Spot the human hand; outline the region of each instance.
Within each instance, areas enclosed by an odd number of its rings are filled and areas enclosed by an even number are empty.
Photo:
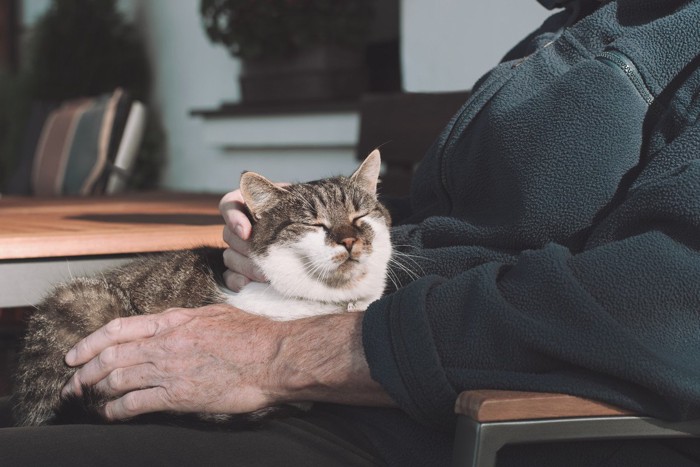
[[[280,403],[314,401],[373,406],[393,406],[394,402],[371,377],[362,347],[361,329],[363,313],[344,313],[287,321],[272,321],[260,316],[251,315],[230,306],[217,304],[194,309],[171,309],[159,314],[120,318],[112,321],[75,345],[65,358],[69,366],[81,366],[63,389],[62,395],[81,394],[83,385],[93,386],[112,400],[103,407],[103,416],[108,420],[126,419],[140,414],[159,411],[221,413],[245,413]]]
[[[248,314],[227,305],[211,305],[195,309],[171,309],[159,314],[137,316],[113,320],[77,344],[66,356],[66,363],[72,366],[83,365],[64,387],[62,395],[81,394],[83,385],[92,386],[112,400],[103,407],[103,415],[108,421],[130,418],[143,413],[161,411],[223,413],[242,413],[273,405],[276,400],[272,361],[276,354],[279,337],[275,333],[277,323],[258,316]]]
[[[267,280],[264,275],[255,265],[249,257],[250,249],[248,241],[252,230],[252,225],[245,212],[245,203],[240,190],[235,190],[224,195],[219,204],[219,208],[225,223],[223,234],[223,240],[228,246],[223,255],[225,265],[228,269],[224,273],[223,278],[226,286],[233,291],[238,292],[251,281],[265,282]]]

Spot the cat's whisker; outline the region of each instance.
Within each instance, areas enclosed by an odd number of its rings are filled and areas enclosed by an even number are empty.
[[[415,273],[417,273],[410,268],[413,267],[419,269],[424,276],[425,272],[419,262],[413,258],[407,257],[397,252],[393,252],[389,260],[391,264],[398,265]]]
[[[25,304],[24,307],[27,307],[32,308],[35,310],[40,310],[39,307],[29,300],[26,299],[26,296],[24,299]]]
[[[404,285],[405,285],[401,279],[401,275],[397,271],[390,267],[388,270],[388,274],[390,274],[390,277],[399,288]],[[409,280],[409,282],[414,280],[418,278],[408,272],[404,274]],[[397,267],[398,270],[402,270],[401,267]]]
[[[422,267],[418,260],[425,260],[424,256],[418,255],[412,255],[404,253],[400,251],[394,250],[391,256],[391,260],[395,262],[395,263],[399,263],[407,267],[409,262],[413,266],[418,268],[423,275],[425,275],[425,272]]]
[[[69,276],[71,280],[74,280],[75,278],[73,275],[70,265],[70,260],[66,259],[66,265],[68,270]]]
[[[421,277],[410,270],[404,268],[399,266],[394,270],[392,272],[398,281],[400,286],[406,285],[401,279],[402,276],[410,282],[414,281]],[[403,271],[403,275],[398,272]]]
[[[415,280],[421,277],[421,275],[402,264],[394,262],[389,262],[389,269],[394,273],[397,278],[403,274],[399,274],[402,273],[411,281]]]
[[[437,259],[433,258],[429,258],[422,255],[414,255],[408,252],[412,250],[419,251],[420,249],[413,245],[396,244],[392,244],[394,250],[393,253],[399,253],[406,256],[415,257],[430,261],[437,262]]]
[[[389,266],[388,270],[398,281],[400,283],[398,271],[401,271],[412,281],[417,279],[421,276],[406,265],[393,258],[389,259]]]
[[[311,273],[322,283],[327,283],[327,279],[330,274],[331,270],[331,265],[324,263],[319,263],[312,269]]]
[[[399,283],[398,282],[398,278],[389,268],[387,271],[387,277],[392,284],[395,289],[399,289],[400,287]]]

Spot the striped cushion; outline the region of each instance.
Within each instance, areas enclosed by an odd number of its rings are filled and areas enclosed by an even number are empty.
[[[131,104],[122,89],[117,89],[114,93],[94,98],[77,99],[66,102],[51,112],[44,123],[34,154],[32,166],[31,181],[33,193],[41,196],[66,195],[88,195],[100,192],[104,189],[104,176],[114,158],[118,141],[123,130],[123,122],[117,121],[117,117],[123,118],[125,107]]]

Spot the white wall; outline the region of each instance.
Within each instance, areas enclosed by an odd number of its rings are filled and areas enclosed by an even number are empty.
[[[161,187],[168,189],[191,191],[225,192],[237,187],[241,172],[248,170],[259,172],[274,180],[302,181],[351,171],[356,165],[353,152],[338,150],[252,150],[244,148],[225,148],[205,140],[205,120],[189,115],[192,109],[214,109],[224,102],[235,102],[240,99],[237,79],[241,64],[222,47],[213,45],[206,36],[200,22],[199,0],[121,0],[121,5],[135,20],[147,45],[152,67],[152,103],[159,113],[166,136],[167,163],[162,174]]]
[[[199,0],[150,0],[132,2],[133,13],[147,46],[152,68],[152,94],[151,103],[159,112],[166,139],[167,164],[162,175],[162,187],[171,189],[203,191],[225,191],[236,187],[241,170],[230,158],[223,158],[219,150],[203,143],[201,120],[190,116],[190,110],[217,107],[224,101],[235,101],[239,99],[237,80],[239,63],[232,59],[224,48],[213,46],[206,36],[200,23]]]
[[[496,64],[511,47],[533,30],[551,13],[534,0],[401,0],[401,28],[403,80],[405,90],[416,92],[462,90],[470,89],[477,79]]]

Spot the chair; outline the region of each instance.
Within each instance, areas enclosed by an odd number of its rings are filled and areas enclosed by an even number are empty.
[[[592,440],[634,438],[680,438],[700,436],[700,420],[669,422],[637,414],[597,401],[563,394],[489,390],[473,390],[460,393],[454,409],[458,415],[453,457],[453,467],[490,467],[496,465],[497,452],[507,444],[576,440]]]
[[[145,108],[140,102],[134,101],[120,88],[111,93],[95,97],[78,98],[59,103],[37,103],[33,106],[27,126],[20,156],[20,164],[8,183],[8,194],[45,196],[76,195],[83,196],[121,191],[136,159],[143,135],[146,121]]]

